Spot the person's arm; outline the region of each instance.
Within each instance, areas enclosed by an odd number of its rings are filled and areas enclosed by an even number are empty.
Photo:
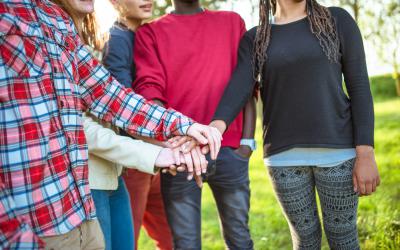
[[[362,195],[368,195],[375,191],[380,182],[380,179],[374,155],[374,112],[373,103],[367,69],[364,48],[361,33],[356,23],[349,13],[342,9],[336,9],[338,12],[338,28],[341,46],[342,59],[341,60],[345,84],[350,98],[353,125],[354,141],[356,148],[356,160],[353,175],[354,190]]]
[[[243,126],[242,139],[249,139],[253,140],[255,135],[256,121],[257,116],[256,111],[256,98],[252,96],[246,104],[246,105],[243,111]],[[237,150],[236,148],[236,153],[237,153],[242,156],[248,158],[250,157],[253,151],[252,150],[249,146],[245,145],[240,145],[240,146]]]
[[[165,68],[162,64],[158,49],[156,38],[153,31],[149,25],[143,25],[136,33],[134,48],[134,60],[136,67],[136,77],[132,86],[135,92],[146,98],[164,106],[168,107],[168,102],[165,96],[166,88],[166,75]]]
[[[140,140],[135,140],[129,137],[117,135],[112,129],[106,128],[94,120],[89,116],[84,116],[84,130],[88,146],[89,153],[110,161],[124,166],[130,168],[135,168],[142,172],[153,174],[156,160],[162,149],[161,147],[144,142]]]
[[[252,55],[253,41],[249,31],[243,37],[239,45],[238,62],[233,74],[227,87],[226,88],[219,104],[213,118],[212,126],[217,127],[220,132],[223,133],[229,125],[236,117],[245,106],[253,92],[255,84],[255,80],[253,78]],[[248,128],[251,128],[252,119],[249,119],[249,124]],[[253,116],[252,111],[249,111],[246,115]]]
[[[122,30],[120,35],[117,30],[113,32],[111,32],[109,40],[105,46],[103,51],[104,57],[103,55],[102,63],[116,80],[127,88],[132,88],[132,82],[133,78],[132,74],[133,62],[132,54],[133,42],[133,37],[128,36],[129,33],[125,34]],[[128,39],[132,39],[131,41]]]
[[[4,184],[0,182],[0,249],[44,249],[44,242],[34,233],[30,227],[24,220],[24,219],[17,215],[14,210],[15,208],[15,204],[11,194],[5,190]]]

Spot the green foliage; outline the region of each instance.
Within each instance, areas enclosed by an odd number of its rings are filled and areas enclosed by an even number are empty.
[[[371,90],[373,94],[375,99],[378,100],[390,98],[392,98],[396,96],[396,90],[395,81],[391,75],[383,75],[381,76],[377,76],[371,77],[370,82],[371,80]]]
[[[157,0],[159,1],[154,1],[154,16],[157,17],[161,16],[167,13],[171,10],[172,10],[172,0]],[[202,6],[208,9],[217,9],[221,3],[227,1],[225,0],[201,0]]]
[[[373,196],[360,198],[358,225],[361,245],[361,249],[368,250],[382,249],[393,250],[400,249],[400,191],[399,187],[400,173],[400,98],[394,97],[391,89],[394,85],[391,76],[380,76],[371,78],[373,94],[375,99],[376,126],[375,141],[376,158],[379,166],[382,183],[377,192]],[[258,149],[252,157],[250,163],[251,197],[250,223],[251,233],[257,250],[288,250],[292,248],[289,229],[277,202],[266,170],[262,158],[262,140],[261,119],[258,119],[256,138],[259,145]],[[217,250],[224,249],[224,243],[220,232],[217,211],[210,189],[205,185],[202,202],[202,234],[203,250]],[[142,230],[139,246],[139,250],[155,250],[153,243]],[[324,236],[322,249],[329,249]]]

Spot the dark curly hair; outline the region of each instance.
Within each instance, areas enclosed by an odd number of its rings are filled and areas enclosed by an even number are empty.
[[[317,38],[324,52],[330,61],[335,62],[339,62],[340,52],[340,43],[335,23],[329,9],[317,3],[317,0],[306,0],[306,9],[311,31]],[[262,71],[268,56],[267,51],[270,42],[271,34],[271,15],[275,14],[277,5],[276,0],[260,0],[259,5],[259,12],[260,18],[259,25],[257,29],[256,36],[254,43],[253,63],[254,73],[254,79],[261,85],[263,80],[262,77]]]

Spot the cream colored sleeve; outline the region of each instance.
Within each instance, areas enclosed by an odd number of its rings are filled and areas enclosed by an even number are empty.
[[[89,116],[84,115],[83,120],[84,130],[87,141],[89,152],[90,153],[109,161],[122,165],[128,168],[134,168],[139,170],[139,171],[151,174],[155,174],[154,169],[155,162],[162,148],[158,146],[144,142],[140,140],[135,140],[129,137],[117,135],[112,129],[104,127]]]

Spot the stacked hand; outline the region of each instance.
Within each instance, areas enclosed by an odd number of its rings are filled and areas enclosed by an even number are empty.
[[[188,129],[187,134],[189,136],[180,136],[170,139],[167,144],[169,148],[164,148],[160,153],[155,165],[156,167],[165,168],[161,171],[164,173],[168,172],[175,176],[177,172],[181,172],[188,171],[188,180],[190,180],[194,177],[199,187],[202,187],[202,181],[201,174],[206,172],[208,163],[205,156],[209,151],[211,159],[215,160],[219,152],[221,145],[222,136],[219,130],[215,128],[195,123]]]

